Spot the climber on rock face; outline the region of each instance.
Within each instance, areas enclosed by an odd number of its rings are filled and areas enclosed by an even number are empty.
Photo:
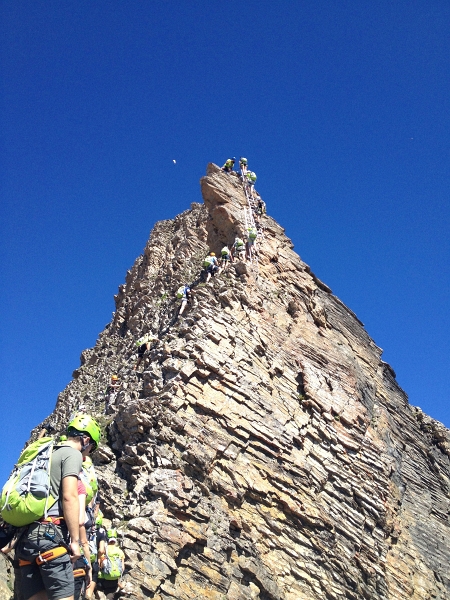
[[[266,205],[264,201],[260,198],[259,197],[256,207],[256,214],[260,215],[266,214]]]
[[[242,177],[244,181],[244,177],[245,179],[247,173],[248,163],[247,159],[243,157],[241,157],[239,163],[241,174]]]
[[[246,259],[251,260],[254,253],[254,247],[257,236],[257,231],[256,227],[249,227],[248,230],[248,236],[246,246]]]
[[[135,366],[134,365],[134,370],[138,370],[137,369],[143,359],[146,352],[150,350],[152,342],[156,340],[149,332],[143,336],[135,343],[138,348],[138,359]]]
[[[249,192],[251,196],[252,198],[253,196],[253,192],[255,183],[257,179],[256,173],[248,171],[246,175],[247,179],[247,183],[249,187]]]
[[[232,262],[230,251],[228,247],[229,246],[224,246],[221,251],[221,263],[223,270],[225,270],[230,262]]]
[[[186,308],[188,301],[189,303],[192,299],[192,293],[191,289],[188,285],[184,285],[179,288],[177,292],[177,298],[181,299],[181,304],[179,312],[179,316],[181,316]]]
[[[55,432],[55,430],[50,424],[46,423],[44,423],[43,426],[38,435],[38,439],[40,439]]]
[[[106,404],[105,408],[105,412],[107,412],[108,407],[114,404],[116,399],[117,393],[120,387],[120,382],[119,378],[116,374],[112,374],[110,383],[107,387],[105,394]]]
[[[242,256],[245,250],[245,246],[243,241],[240,237],[236,237],[234,244],[233,243],[231,254],[233,259],[235,258],[238,260],[242,260]]]
[[[100,568],[98,579],[98,587],[106,596],[107,600],[111,600],[116,597],[117,590],[123,587],[120,580],[125,568],[125,555],[118,545],[117,532],[115,529],[107,529],[107,536],[108,542]]]
[[[227,160],[221,169],[228,173],[232,172],[234,167],[235,161],[236,160],[235,157],[227,159]]]
[[[212,276],[219,272],[219,267],[217,259],[214,252],[210,252],[210,253],[205,259],[203,263],[203,267],[205,268],[206,276],[206,282],[207,284]]]

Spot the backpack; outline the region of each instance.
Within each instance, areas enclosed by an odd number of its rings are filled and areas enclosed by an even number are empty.
[[[151,341],[152,337],[148,332],[147,334],[145,334],[140,338],[136,341],[136,346],[139,347],[142,345]]]
[[[104,579],[111,580],[116,580],[120,578],[123,573],[122,562],[122,552],[120,548],[115,544],[108,544],[106,550],[106,554],[102,564],[101,569],[99,576]]]
[[[97,494],[98,488],[97,478],[91,457],[88,457],[83,460],[81,473],[80,474],[80,478],[85,486],[86,490],[86,504],[87,506]]]
[[[247,231],[249,232],[248,235],[251,240],[252,240],[256,239],[257,235],[255,228],[251,228]]]
[[[207,256],[203,262],[203,267],[209,267],[213,262],[213,257]]]
[[[90,562],[93,563],[97,560],[98,551],[97,546],[97,540],[96,529],[94,528],[88,538],[89,548],[90,558]]]
[[[230,254],[229,253],[229,249],[226,245],[223,249],[222,247],[221,254],[222,256]]]
[[[28,525],[46,515],[48,510],[58,500],[50,495],[50,477],[51,457],[55,442],[53,438],[43,437],[30,444],[21,454],[17,463],[2,490],[0,514],[4,521],[17,527]]]
[[[181,286],[177,291],[176,293],[176,297],[179,299],[180,299],[184,296],[185,290],[185,286]]]

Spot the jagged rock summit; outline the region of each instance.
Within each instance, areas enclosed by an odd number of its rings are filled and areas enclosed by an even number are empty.
[[[222,246],[245,234],[242,214],[247,202],[240,179],[210,164],[201,183],[204,204],[196,204],[175,219],[157,223],[143,252],[118,290],[115,314],[92,349],[84,351],[72,381],[60,395],[50,422],[62,431],[70,415],[83,402],[92,414],[103,415],[105,408],[104,392],[112,373],[117,373],[121,382],[115,401],[101,419],[106,434],[96,460],[106,515],[121,529],[127,568],[122,595],[160,600],[206,598],[216,600],[407,599],[450,599],[450,534],[449,511],[450,467],[450,432],[409,404],[391,369],[359,320],[301,260],[280,225],[267,215],[261,217],[265,235],[257,242],[258,261],[236,263],[206,285],[198,280],[202,260],[209,250],[219,253]],[[174,293],[183,283],[193,283],[195,302],[180,319]],[[137,371],[135,340],[146,332],[157,339]]]

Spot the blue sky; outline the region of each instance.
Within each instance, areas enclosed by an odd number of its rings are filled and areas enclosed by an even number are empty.
[[[1,253],[2,257],[0,406],[9,444],[0,471],[3,480],[32,429],[53,410],[58,393],[68,384],[83,349],[92,346],[114,310],[113,297],[157,220],[173,217],[201,199],[198,183],[208,162],[222,163],[230,155],[245,155],[258,176],[257,188],[268,204],[268,212],[284,226],[300,255],[364,323],[413,403],[450,427],[447,385],[449,362],[449,158],[450,4],[442,1],[349,1],[249,2],[243,3],[143,1],[4,1],[1,6]]]

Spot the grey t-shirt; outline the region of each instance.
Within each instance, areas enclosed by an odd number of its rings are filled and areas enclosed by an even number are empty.
[[[48,511],[48,516],[63,516],[62,491],[62,479],[68,476],[75,476],[77,479],[82,469],[82,457],[81,452],[69,446],[63,445],[56,445],[53,451],[50,475],[51,495],[60,499]]]

